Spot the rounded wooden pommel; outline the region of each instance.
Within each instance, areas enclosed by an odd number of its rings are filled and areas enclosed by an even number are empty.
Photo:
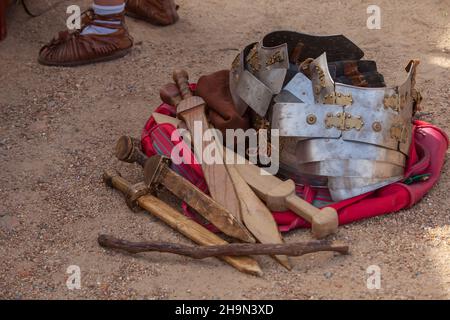
[[[178,69],[173,71],[173,79],[176,83],[178,80],[185,79],[187,81],[189,80],[189,76],[187,72],[188,71],[186,71],[182,69]]]
[[[115,151],[115,156],[121,161],[129,163],[136,163],[142,166],[144,165],[146,160],[147,160],[147,156],[140,150],[140,140],[129,136],[123,136],[118,139],[116,144]]]
[[[320,209],[320,213],[316,214],[313,219],[311,223],[312,231],[313,236],[318,239],[321,239],[337,231],[339,223],[337,211],[333,208],[329,207],[324,208]]]
[[[103,180],[108,186],[113,187],[113,179],[116,177],[121,177],[121,173],[116,170],[112,169],[108,169],[104,171],[103,176]]]
[[[131,137],[127,136],[122,136],[117,140],[115,148],[115,157],[121,161],[125,161],[128,162],[130,156],[133,150],[133,142]]]

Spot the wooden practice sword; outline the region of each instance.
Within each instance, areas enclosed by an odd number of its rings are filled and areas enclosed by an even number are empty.
[[[240,221],[242,221],[240,210],[240,202],[230,176],[223,162],[206,163],[202,151],[209,147],[211,143],[216,143],[214,150],[221,153],[218,158],[223,159],[222,150],[222,146],[218,144],[215,138],[211,141],[205,141],[204,134],[210,127],[205,114],[205,110],[206,102],[200,97],[194,96],[190,90],[188,82],[188,75],[186,71],[182,70],[173,72],[173,79],[181,92],[182,100],[177,106],[177,116],[185,122],[192,136],[194,150],[197,160],[201,162],[202,169],[206,180],[211,197],[221,204]],[[202,130],[201,137],[196,137],[194,130],[195,124],[201,125]]]
[[[147,186],[151,190],[155,190],[160,184],[180,199],[184,201],[206,219],[215,225],[221,231],[225,234],[234,238],[247,242],[253,243],[256,241],[243,224],[242,224],[225,208],[213,199],[207,195],[186,179],[169,168],[170,159],[159,155],[155,155],[149,158],[139,149],[139,140],[128,136],[122,136],[117,140],[115,154],[119,160],[130,163],[137,163],[144,167],[144,180]]]
[[[319,239],[324,237],[337,231],[338,225],[338,216],[336,210],[330,207],[326,207],[322,209],[317,208],[296,195],[295,190],[295,184],[292,179],[284,181],[266,172],[262,174],[263,169],[247,161],[245,164],[239,164],[235,165],[240,174],[260,198],[265,202],[269,209],[276,211],[283,211],[289,209],[306,220],[311,223],[313,236]]]

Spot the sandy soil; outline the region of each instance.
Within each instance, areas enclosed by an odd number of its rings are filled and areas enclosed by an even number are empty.
[[[87,5],[89,1],[66,1],[41,17],[29,19],[19,6],[10,11],[9,37],[0,44],[0,266],[0,298],[16,299],[57,298],[77,299],[81,298],[162,299],[186,298],[239,299],[327,299],[450,298],[450,214],[448,192],[450,185],[449,164],[445,165],[440,183],[414,208],[340,228],[336,237],[351,244],[351,256],[335,256],[326,252],[292,259],[295,268],[289,273],[269,258],[258,258],[265,273],[262,278],[245,275],[215,259],[201,261],[165,254],[145,254],[134,256],[104,250],[96,244],[98,233],[107,233],[135,240],[147,239],[191,243],[146,213],[130,213],[119,194],[105,187],[101,180],[101,172],[108,167],[118,168],[130,180],[137,182],[142,177],[138,167],[119,163],[111,155],[116,138],[124,133],[138,136],[151,111],[159,104],[158,88],[170,79],[171,70],[176,67],[186,68],[195,79],[204,74],[228,67],[239,49],[274,29],[289,29],[318,34],[343,33],[364,49],[367,58],[376,60],[388,83],[394,84],[411,57],[422,60],[417,81],[425,100],[423,118],[449,131],[448,103],[449,99],[450,43],[449,0],[399,1],[378,0],[382,13],[382,30],[366,29],[367,7],[372,1],[302,1],[179,0],[181,20],[174,26],[159,28],[128,18],[128,26],[137,43],[131,54],[117,61],[71,69],[43,67],[36,62],[38,49],[63,27],[66,5],[78,2]],[[69,264],[81,267],[81,290],[69,291],[65,284]],[[381,266],[382,284],[381,290],[368,290],[366,268],[371,265]],[[304,230],[286,234],[287,242],[309,239],[309,232]]]

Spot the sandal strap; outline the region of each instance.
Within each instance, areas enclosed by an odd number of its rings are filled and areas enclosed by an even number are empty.
[[[105,15],[101,15],[95,14],[92,8],[86,10],[81,14],[82,20],[82,26],[81,30],[85,28],[86,26],[91,25],[114,29],[119,29],[124,27],[124,15],[125,11],[117,14]],[[116,23],[110,23],[114,21]]]

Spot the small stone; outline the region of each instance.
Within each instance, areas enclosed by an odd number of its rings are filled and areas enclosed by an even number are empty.
[[[333,275],[333,273],[331,272],[328,272],[324,273],[324,275],[326,279],[330,279]]]

